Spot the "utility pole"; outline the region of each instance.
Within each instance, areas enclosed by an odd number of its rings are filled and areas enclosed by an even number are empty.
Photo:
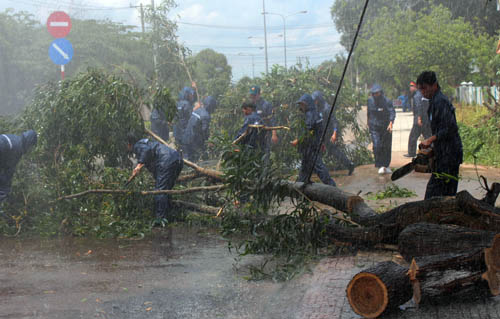
[[[141,2],[140,6],[134,6],[130,5],[130,8],[140,8],[141,28],[142,33],[144,36],[145,32],[144,14],[144,10],[143,5]]]
[[[266,20],[266,16],[265,11],[266,13],[265,6],[265,0],[263,0],[263,9],[262,13],[264,20],[264,31],[265,49],[265,58],[266,72],[266,76],[268,73],[268,60],[267,41],[267,37]]]
[[[284,48],[284,65],[286,70],[287,68],[287,64],[286,37],[286,19],[289,17],[299,14],[304,14],[308,12],[306,10],[302,10],[304,11],[301,11],[291,14],[285,16],[285,15],[279,13],[267,12],[265,11],[263,12],[264,16],[267,14],[280,16],[283,20],[283,30]]]
[[[157,55],[157,44],[156,40],[157,34],[156,26],[156,22],[155,5],[154,0],[151,0],[152,11],[153,17],[153,62],[156,80],[158,80],[158,76],[159,72],[158,70]]]
[[[141,2],[140,6],[141,22],[142,33],[144,36],[145,31],[144,16],[144,12],[143,5]]]

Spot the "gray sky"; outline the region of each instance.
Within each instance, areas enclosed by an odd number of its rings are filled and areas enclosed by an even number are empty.
[[[211,48],[226,55],[230,64],[233,68],[233,79],[237,80],[244,75],[252,76],[253,70],[256,75],[265,71],[264,37],[262,0],[205,0],[177,0],[178,7],[173,10],[170,17],[178,22],[178,33],[180,41],[195,53],[205,48]],[[298,57],[308,57],[313,66],[334,57],[336,53],[343,51],[339,43],[339,36],[336,31],[330,15],[330,10],[333,0],[300,1],[296,0],[265,0],[266,12],[282,14],[286,17],[286,26],[287,62],[288,66],[296,64]],[[58,10],[66,11],[71,16],[81,18],[106,19],[140,27],[140,16],[138,10],[130,7],[131,5],[152,4],[150,0],[0,0],[0,11],[9,8],[29,11],[44,24],[50,12]],[[284,65],[283,17],[269,14],[266,18],[269,68],[274,64]],[[293,15],[304,10],[308,12]],[[161,0],[156,0],[157,5]]]

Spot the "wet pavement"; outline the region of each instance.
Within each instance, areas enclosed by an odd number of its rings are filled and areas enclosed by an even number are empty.
[[[389,260],[399,261],[397,254],[390,251],[358,252],[354,255],[328,257],[312,265],[312,271],[287,282],[259,281],[249,281],[245,279],[248,264],[259,264],[263,256],[249,256],[236,264],[235,257],[227,248],[227,244],[215,231],[190,228],[169,228],[139,241],[113,240],[97,240],[66,238],[46,240],[27,240],[3,239],[0,244],[0,318],[205,318],[359,318],[351,309],[345,297],[345,287],[354,274],[380,261]],[[386,318],[500,318],[500,297],[487,299],[458,301],[442,305],[421,305],[419,309],[411,306],[391,314]]]

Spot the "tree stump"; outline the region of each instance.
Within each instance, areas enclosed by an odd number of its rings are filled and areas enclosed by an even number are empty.
[[[380,263],[357,274],[352,278],[347,287],[347,298],[353,310],[358,314],[367,318],[376,318],[386,311],[396,308],[410,300],[412,296],[412,287],[407,275],[407,268],[401,266],[393,262],[388,261]]]
[[[412,258],[423,256],[438,255],[446,253],[461,252],[469,251],[478,248],[489,248],[493,247],[495,242],[500,242],[500,235],[495,232],[478,230],[452,225],[441,225],[426,223],[417,223],[408,226],[399,234],[398,243],[399,251],[406,261],[411,262]]]

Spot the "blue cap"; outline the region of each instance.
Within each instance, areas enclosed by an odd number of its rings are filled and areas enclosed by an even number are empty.
[[[370,92],[371,93],[381,92],[382,91],[382,87],[378,84],[374,84],[371,89]]]
[[[259,86],[255,85],[250,88],[249,93],[251,95],[255,95],[260,94],[261,90]]]

